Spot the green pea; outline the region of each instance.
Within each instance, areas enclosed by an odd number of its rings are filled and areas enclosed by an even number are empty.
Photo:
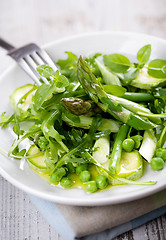
[[[69,163],[65,166],[67,167],[69,172],[71,173],[75,173],[76,170],[72,163]]]
[[[61,167],[62,168],[59,168],[52,173],[50,177],[50,182],[55,183],[59,183],[62,178],[62,177],[66,175],[66,173],[65,169]]]
[[[68,177],[63,177],[60,182],[61,186],[65,188],[66,188],[70,187],[73,183],[72,179]]]
[[[91,174],[88,170],[84,170],[86,171],[82,171],[79,176],[81,182],[85,183],[86,182],[90,181],[92,175]]]
[[[157,170],[162,170],[164,167],[164,160],[162,158],[158,157],[154,157],[153,159],[152,157],[150,164],[151,164],[151,168],[154,170],[159,171]]]
[[[99,189],[103,189],[106,188],[106,187],[108,184],[107,178],[103,175],[98,175],[100,176],[97,176],[95,181],[96,181],[97,186]]]
[[[127,152],[131,152],[133,150],[135,143],[133,139],[129,138],[128,138],[124,140],[122,144],[122,148]]]
[[[82,164],[76,167],[76,174],[79,175],[80,175],[81,172],[85,170],[87,170],[87,165],[86,164]]]
[[[158,157],[162,158],[165,162],[166,160],[166,149],[162,148],[158,148],[156,151],[155,156]]]
[[[97,185],[95,181],[90,181],[86,183],[86,191],[90,193],[93,193],[97,191],[98,190]]]

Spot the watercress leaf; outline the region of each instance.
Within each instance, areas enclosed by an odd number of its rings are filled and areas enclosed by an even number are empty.
[[[131,65],[130,61],[126,56],[119,54],[112,54],[108,55],[104,55],[103,58],[104,64],[112,71],[118,73],[124,73],[128,70]]]
[[[39,65],[37,68],[37,70],[42,77],[48,78],[53,75],[54,71],[53,70],[50,66],[46,65]]]
[[[123,96],[126,91],[127,91],[126,88],[116,85],[103,85],[103,88],[106,93],[114,95],[119,97]]]
[[[149,60],[151,52],[151,45],[149,44],[144,46],[140,49],[139,50],[137,54],[137,58],[140,63],[140,64],[144,64]]]
[[[166,60],[160,59],[156,59],[154,60],[153,60],[149,63],[148,68],[148,74],[155,78],[166,78]]]
[[[66,87],[69,85],[69,81],[68,80],[64,75],[60,75],[59,72],[60,71],[56,71],[53,78],[54,79],[56,88],[60,88],[58,89]]]

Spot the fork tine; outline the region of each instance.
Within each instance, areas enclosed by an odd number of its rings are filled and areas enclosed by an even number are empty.
[[[21,58],[18,62],[18,63],[25,71],[26,72],[27,72],[30,77],[36,82],[36,84],[40,86],[41,84],[41,83],[34,73],[32,71],[28,64],[22,59]]]
[[[34,53],[31,53],[32,58],[35,60],[38,65],[41,65],[46,64],[44,62],[39,56],[36,52],[32,52]]]
[[[46,64],[50,65],[50,68],[51,66],[54,71],[55,73],[58,69],[55,65],[53,61],[51,59],[46,52],[41,49],[41,50],[36,53],[44,60]]]
[[[41,76],[36,69],[37,67],[38,66],[32,58],[32,56],[31,58],[28,54],[26,57],[24,57],[25,60],[33,70],[40,80],[41,77],[42,79],[44,82],[44,83],[49,84],[48,80],[44,77]]]

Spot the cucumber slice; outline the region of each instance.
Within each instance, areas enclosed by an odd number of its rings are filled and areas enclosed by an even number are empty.
[[[10,101],[14,110],[16,110],[17,105],[22,98],[24,98],[23,102],[19,104],[18,108],[23,111],[26,111],[29,107],[29,106],[32,102],[32,97],[37,87],[31,84],[27,84],[23,86],[18,88],[14,91],[10,97]]]
[[[28,162],[34,166],[34,167],[39,169],[42,170],[46,170],[47,168],[45,163],[44,152],[41,152],[37,146],[33,145],[29,148],[29,149],[27,153],[28,158]]]
[[[92,155],[95,160],[101,164],[105,163],[108,159],[108,156],[110,152],[110,140],[109,136],[105,136],[107,137],[102,137],[96,140],[95,144],[94,145],[94,151]]]
[[[135,87],[143,89],[152,89],[150,88],[155,87],[161,84],[162,83],[166,82],[166,79],[161,79],[155,78],[149,75],[146,68],[142,68],[144,69],[141,69],[139,73],[135,79],[133,80],[132,81],[130,84]]]
[[[131,152],[127,152],[123,151],[121,157],[119,168],[117,172],[117,176],[120,178],[124,178],[130,180],[135,181],[143,176],[144,167],[143,160],[140,154],[137,150],[135,150]],[[124,184],[122,182],[115,179],[113,179],[109,178],[109,180],[110,184],[115,185],[120,185]],[[109,163],[109,161],[108,161],[102,165],[107,169],[108,169]],[[102,173],[103,175],[103,172]],[[108,178],[108,175],[107,176]]]

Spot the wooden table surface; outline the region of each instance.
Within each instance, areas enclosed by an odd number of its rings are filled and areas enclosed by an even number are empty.
[[[0,0],[0,36],[1,36],[17,46],[33,41],[41,45],[60,38],[80,33],[101,30],[120,30],[146,33],[160,37],[166,38],[166,0],[141,0],[137,1],[131,0],[79,0],[29,0],[25,1],[21,0]],[[0,177],[0,240],[63,240],[48,224],[38,211],[35,208],[28,198],[27,194],[16,188],[5,180],[4,178]],[[126,233],[116,238],[116,240],[123,239],[138,240],[142,239],[149,240],[162,240],[166,239],[166,214],[132,231]]]

